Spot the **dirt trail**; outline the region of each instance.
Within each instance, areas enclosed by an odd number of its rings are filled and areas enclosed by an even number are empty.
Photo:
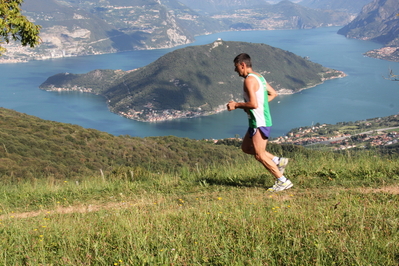
[[[11,213],[0,215],[0,221],[8,218],[27,218],[34,217],[42,215],[61,214],[79,213],[83,213],[94,212],[102,210],[119,209],[130,208],[136,206],[147,206],[154,203],[149,201],[145,202],[129,201],[124,202],[115,202],[105,203],[91,204],[85,205],[83,204],[65,207],[58,206],[58,208],[51,210],[43,210],[27,212],[15,213]],[[346,189],[365,194],[376,193],[385,193],[395,195],[399,195],[399,186],[386,186],[388,187],[377,188],[379,189],[371,188],[362,188]],[[282,197],[277,197],[277,200],[283,200],[289,196],[281,194]],[[293,191],[291,194],[296,194],[299,192]]]
[[[83,204],[65,207],[60,206],[55,209],[49,210],[42,210],[27,212],[15,213],[11,213],[0,215],[0,220],[7,218],[27,218],[34,217],[42,215],[59,214],[82,213],[94,212],[102,210],[115,209],[119,209],[126,208],[139,205],[139,204],[131,202],[132,203],[126,202],[120,202],[116,203],[112,202],[111,203],[93,204],[83,205]]]

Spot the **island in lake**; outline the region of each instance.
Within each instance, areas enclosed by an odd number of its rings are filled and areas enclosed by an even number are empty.
[[[48,91],[77,91],[96,94],[104,97],[108,106],[111,111],[127,118],[139,121],[152,122],[209,115],[224,111],[226,103],[231,100],[241,101],[243,97],[242,92],[242,79],[234,71],[233,59],[237,54],[245,52],[252,56],[254,70],[262,74],[279,94],[291,94],[318,85],[329,79],[345,77],[344,72],[328,68],[287,51],[264,44],[227,41],[219,39],[214,42],[206,45],[192,46],[176,50],[164,55],[154,62],[141,68],[129,71],[102,69],[97,69],[85,74],[62,73],[49,77],[39,88]]]

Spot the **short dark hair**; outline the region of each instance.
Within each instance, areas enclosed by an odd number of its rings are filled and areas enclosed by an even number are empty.
[[[237,55],[234,60],[234,65],[244,63],[248,66],[246,67],[252,67],[251,57],[247,54],[246,53],[242,53],[238,55]]]

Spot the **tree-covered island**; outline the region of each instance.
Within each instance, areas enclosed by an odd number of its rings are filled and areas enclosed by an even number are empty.
[[[291,94],[318,85],[329,79],[345,77],[342,71],[331,69],[289,52],[265,44],[225,41],[219,39],[212,43],[205,45],[188,47],[176,50],[165,55],[147,66],[134,70],[127,71],[117,70],[94,70],[85,74],[60,73],[50,77],[39,87],[47,91],[77,91],[97,94],[105,97],[108,106],[111,111],[127,118],[141,121],[152,122],[208,115],[225,110],[225,104],[231,100],[242,100],[241,78],[235,73],[232,61],[235,55],[245,52],[253,56],[254,69],[264,75],[268,82],[281,94]]]

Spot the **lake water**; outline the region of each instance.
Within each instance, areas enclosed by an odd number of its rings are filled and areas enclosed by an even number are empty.
[[[396,114],[399,112],[399,84],[385,79],[390,68],[399,75],[399,63],[380,60],[362,56],[366,51],[382,47],[372,42],[348,39],[336,33],[339,27],[304,30],[227,32],[197,37],[197,41],[191,45],[199,45],[211,43],[218,38],[228,41],[243,41],[255,43],[265,43],[294,53],[301,56],[308,56],[311,61],[345,72],[348,77],[328,81],[315,87],[293,95],[278,96],[271,104],[273,123],[272,137],[284,136],[290,129],[315,123],[325,123],[334,124],[338,122],[359,120]],[[223,112],[212,116],[155,123],[147,123],[130,120],[109,112],[103,97],[81,93],[62,93],[42,91],[37,87],[50,76],[62,72],[85,73],[95,69],[117,69],[128,70],[144,66],[154,61],[164,54],[181,47],[170,49],[126,52],[115,54],[56,59],[16,64],[0,64],[0,106],[49,120],[80,125],[86,128],[93,128],[116,135],[128,135],[141,137],[174,135],[196,139],[211,138],[226,138],[244,134],[247,127],[244,111]],[[256,60],[257,55],[250,55]]]

